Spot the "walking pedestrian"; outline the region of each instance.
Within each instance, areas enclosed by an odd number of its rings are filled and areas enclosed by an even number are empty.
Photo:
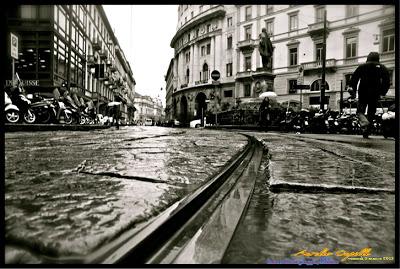
[[[356,68],[352,76],[350,83],[352,90],[350,93],[352,98],[355,98],[358,89],[358,103],[357,112],[363,132],[363,137],[367,139],[371,131],[370,123],[372,122],[375,116],[377,104],[380,97],[386,95],[389,89],[390,83],[389,73],[386,67],[379,62],[379,53],[375,52],[370,52],[365,63]],[[365,112],[368,107],[367,117],[365,117]]]
[[[262,127],[267,127],[268,125],[268,116],[270,103],[269,105],[269,98],[265,97],[262,102],[259,108],[259,125]]]

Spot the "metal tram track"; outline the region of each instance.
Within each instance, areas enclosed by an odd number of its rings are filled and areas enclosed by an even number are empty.
[[[192,193],[175,203],[160,214],[124,233],[94,252],[84,257],[73,257],[57,258],[43,257],[45,263],[94,264],[159,264],[182,263],[191,264],[220,263],[239,223],[247,208],[252,195],[263,153],[263,146],[258,140],[251,136],[247,135],[249,141],[244,150],[238,154],[217,174],[205,184]]]

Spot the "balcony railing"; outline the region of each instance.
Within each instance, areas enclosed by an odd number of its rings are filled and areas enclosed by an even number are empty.
[[[314,62],[310,62],[302,63],[302,65],[304,70],[309,70],[322,68],[322,61],[312,61]],[[332,68],[336,67],[336,59],[327,59],[325,65],[326,68]]]
[[[107,55],[106,51],[102,50],[103,51],[99,51],[99,55],[102,60],[106,60],[107,59]]]
[[[246,39],[248,40],[239,41],[238,43],[238,47],[241,49],[253,49],[256,45],[256,41],[258,40],[250,39]]]
[[[100,40],[95,40],[92,45],[93,49],[97,51],[102,49],[102,41]]]
[[[316,35],[321,34],[323,33],[324,25],[324,21],[320,21],[320,22],[313,23],[308,25],[308,33],[311,35]],[[326,21],[326,26],[328,30],[329,28],[329,21]]]
[[[206,80],[201,80],[195,81],[195,85],[207,84],[208,82],[207,78]]]
[[[87,64],[89,66],[94,66],[97,62],[97,57],[94,55],[88,55]]]
[[[242,78],[251,77],[252,75],[252,71],[241,71],[243,72],[238,72],[237,74],[237,78],[240,78],[238,79]]]

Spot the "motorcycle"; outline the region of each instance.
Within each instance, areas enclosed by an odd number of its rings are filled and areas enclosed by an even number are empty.
[[[337,111],[329,111],[328,113],[328,117],[326,121],[327,121],[327,129],[328,133],[333,134],[335,134],[339,132],[339,121],[338,123],[339,112]]]
[[[7,122],[12,123],[16,123],[19,121],[20,117],[20,112],[18,108],[18,107],[13,104],[11,99],[7,94],[5,91],[5,118]]]
[[[36,120],[36,116],[31,108],[31,101],[25,96],[24,91],[21,87],[18,86],[11,89],[10,97],[12,101],[12,103],[16,105],[19,109],[23,119],[25,123],[31,124],[35,122]]]

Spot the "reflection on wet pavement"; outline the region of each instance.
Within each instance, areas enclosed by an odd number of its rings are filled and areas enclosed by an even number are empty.
[[[86,255],[124,230],[159,213],[169,205],[199,186],[224,166],[230,158],[242,149],[247,143],[247,138],[241,135],[208,130],[200,130],[140,127],[123,127],[118,131],[114,129],[82,132],[7,133],[5,139],[5,209],[6,239],[9,244],[7,257],[21,246],[51,256]],[[33,258],[26,255],[24,262],[34,262]]]
[[[265,157],[260,168],[261,173],[271,165],[271,176],[257,182],[249,208],[231,243],[224,261],[226,263],[266,263],[267,259],[280,260],[292,258],[294,254],[302,250],[317,252],[327,248],[331,251],[343,250],[353,252],[368,247],[372,248],[372,257],[393,257],[395,242],[395,195],[384,193],[369,194],[363,193],[344,193],[336,194],[327,192],[313,193],[300,193],[295,190],[275,193],[270,191],[269,182],[273,178],[290,183],[325,184],[341,186],[379,187],[394,189],[394,154],[385,152],[353,147],[347,144],[303,141],[276,134],[258,134],[257,138],[263,141],[268,148],[271,159]],[[393,261],[364,261],[364,263],[390,263]],[[345,263],[361,263],[349,260]],[[353,161],[352,158],[362,160],[362,162]],[[341,154],[350,158],[340,158]],[[339,258],[335,257],[339,263]]]

